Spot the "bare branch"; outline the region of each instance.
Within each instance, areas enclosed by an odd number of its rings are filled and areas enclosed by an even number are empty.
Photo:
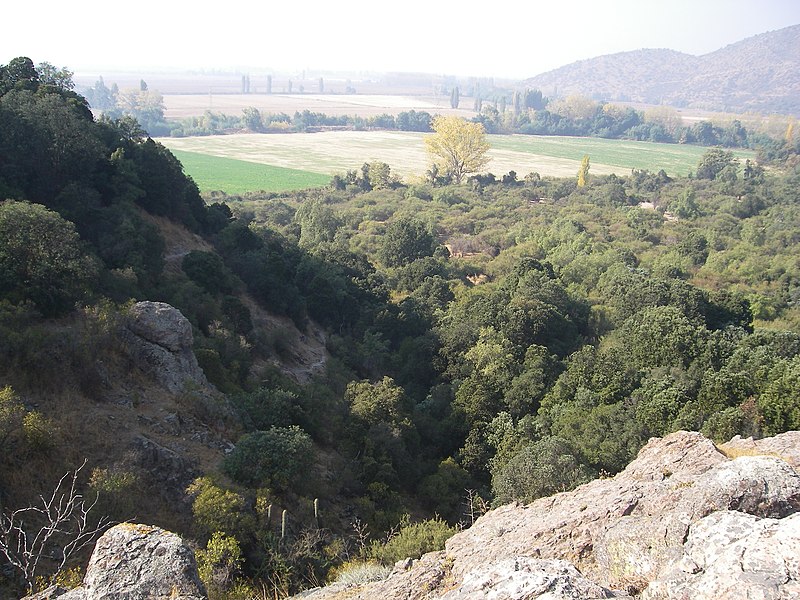
[[[37,576],[41,574],[43,562],[52,564],[51,569],[55,574],[64,568],[70,557],[91,543],[95,537],[112,523],[107,517],[101,517],[93,525],[90,519],[90,513],[97,503],[97,496],[89,505],[78,491],[78,476],[88,462],[84,461],[80,467],[62,476],[49,496],[39,495],[40,505],[34,505],[6,512],[0,516],[0,555],[4,556],[10,564],[19,570],[30,590]]]

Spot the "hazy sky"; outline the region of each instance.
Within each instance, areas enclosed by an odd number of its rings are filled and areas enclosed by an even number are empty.
[[[404,0],[400,2],[344,0],[278,2],[245,0],[203,3],[196,0],[130,0],[124,3],[105,0],[49,1],[6,2],[0,13],[6,25],[0,38],[0,64],[21,55],[81,72],[107,72],[113,69],[238,68],[281,70],[421,71],[426,73],[524,78],[576,61],[604,54],[643,48],[668,48],[692,54],[703,54],[756,34],[800,23],[800,0],[522,0],[515,2],[428,0]]]

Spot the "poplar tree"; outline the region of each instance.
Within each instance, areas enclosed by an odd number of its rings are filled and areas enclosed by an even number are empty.
[[[589,154],[583,156],[580,168],[578,172],[577,187],[584,187],[587,182],[589,173],[590,163]]]
[[[451,107],[455,109],[458,108],[460,100],[460,94],[459,89],[456,85],[453,89],[451,93],[450,103]]]

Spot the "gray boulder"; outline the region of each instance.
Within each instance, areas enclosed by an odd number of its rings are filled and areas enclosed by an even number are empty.
[[[82,586],[59,596],[59,600],[202,600],[207,598],[205,589],[199,578],[192,549],[176,534],[152,526],[124,523],[109,529],[98,541],[89,562]]]
[[[187,384],[202,387],[210,386],[192,350],[193,338],[191,324],[177,309],[166,303],[145,301],[136,303],[131,307],[123,337],[127,351],[134,363],[140,370],[154,379],[170,392],[177,393],[185,391]]]
[[[642,589],[665,565],[680,559],[691,524],[716,511],[735,510],[763,517],[782,517],[795,511],[800,499],[800,476],[783,460],[769,456],[747,456],[719,464],[692,479],[683,479],[675,483],[673,489],[653,486],[630,513],[610,522],[594,538],[594,557],[597,564],[608,573],[608,580],[616,585]]]

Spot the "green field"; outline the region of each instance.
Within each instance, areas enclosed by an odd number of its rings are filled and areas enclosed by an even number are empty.
[[[652,171],[663,169],[670,175],[685,175],[695,170],[700,159],[709,148],[699,146],[645,142],[596,138],[585,138],[554,136],[515,135],[509,136],[496,135],[489,138],[494,151],[499,150],[534,154],[575,161],[578,165],[583,156],[589,154],[592,165],[602,165],[606,167],[617,167],[617,174],[627,174],[632,169],[644,169]],[[734,154],[742,161],[755,158],[755,152],[747,150],[734,150]]]
[[[423,176],[429,165],[429,159],[425,152],[423,138],[427,134],[387,131],[334,131],[318,133],[278,134],[239,134],[186,138],[164,138],[160,140],[183,162],[187,173],[193,177],[203,191],[222,190],[231,193],[262,190],[273,191],[308,188],[326,184],[332,175],[360,168],[364,162],[381,161],[389,164],[393,172],[407,182]],[[685,175],[694,170],[707,147],[589,138],[517,135],[490,135],[491,161],[486,170],[499,176],[514,170],[520,178],[534,171],[544,176],[567,177],[576,175],[584,154],[590,157],[590,173],[597,175],[628,175],[632,169],[664,170],[670,175]],[[753,151],[736,150],[734,154],[742,160],[756,157]]]
[[[261,191],[276,192],[322,186],[330,182],[330,177],[322,174],[300,170],[199,153],[176,150],[171,150],[183,165],[186,173],[192,177],[202,192],[221,190],[231,194],[239,194],[251,191]]]

